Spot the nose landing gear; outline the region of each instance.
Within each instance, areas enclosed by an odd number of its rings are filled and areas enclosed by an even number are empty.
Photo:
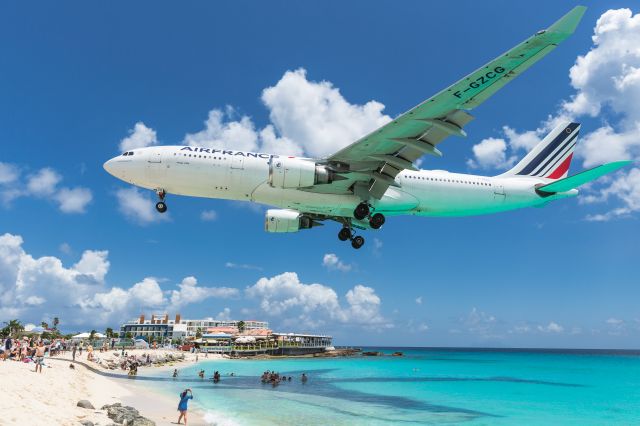
[[[156,210],[160,213],[165,213],[167,210],[167,206],[164,200],[166,193],[163,189],[157,189],[156,192],[157,196],[161,200],[156,203]]]

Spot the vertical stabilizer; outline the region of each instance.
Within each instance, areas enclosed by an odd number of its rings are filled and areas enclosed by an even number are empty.
[[[576,144],[580,128],[580,123],[562,123],[555,128],[537,145],[514,167],[500,176],[529,176],[542,177],[552,179],[560,179],[566,177],[570,166]]]

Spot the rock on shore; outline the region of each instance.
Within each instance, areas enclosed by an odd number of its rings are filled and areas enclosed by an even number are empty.
[[[156,426],[155,422],[140,415],[137,409],[129,406],[123,406],[119,403],[108,405],[104,405],[101,409],[107,411],[107,416],[117,424],[121,424],[127,426]]]

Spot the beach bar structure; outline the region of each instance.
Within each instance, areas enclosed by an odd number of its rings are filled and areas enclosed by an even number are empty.
[[[226,333],[204,334],[197,344],[199,350],[203,352],[225,354],[232,356],[279,355],[304,355],[324,352],[332,347],[332,337],[327,335],[321,335],[290,333],[272,333],[268,335],[261,335],[253,336],[249,334],[233,335]]]

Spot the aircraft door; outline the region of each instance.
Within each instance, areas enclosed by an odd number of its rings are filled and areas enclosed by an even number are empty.
[[[231,165],[231,169],[236,169],[240,170],[244,169],[244,156],[238,155],[234,155],[236,156],[232,156]]]
[[[148,178],[153,179],[157,179],[163,177],[166,171],[166,167],[162,162],[162,155],[160,151],[153,150],[148,154],[146,172]]]

